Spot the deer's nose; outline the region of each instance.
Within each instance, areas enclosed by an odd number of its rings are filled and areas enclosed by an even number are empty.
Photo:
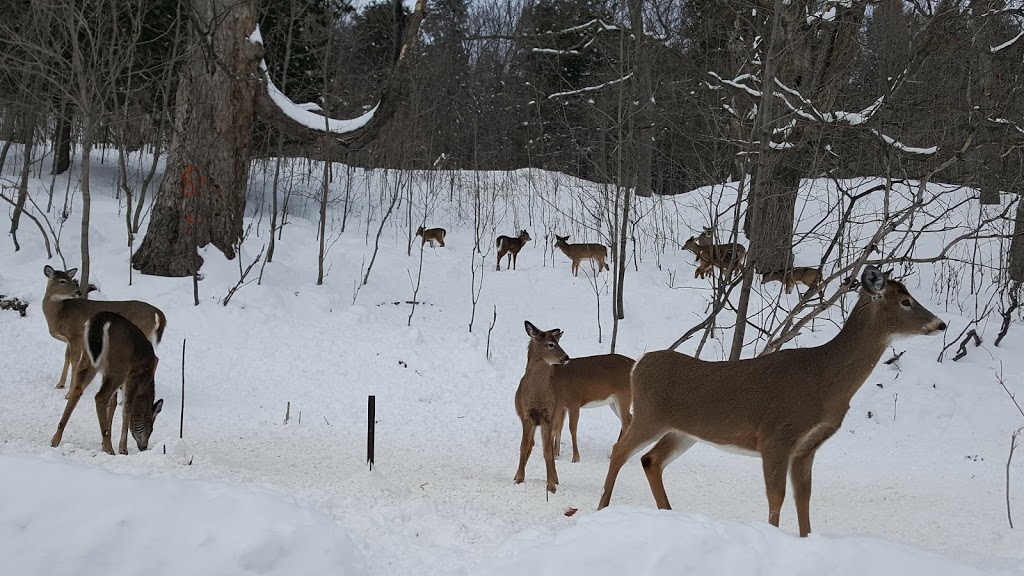
[[[562,359],[562,364],[566,364],[570,361],[570,357],[568,355],[564,355]]]
[[[941,331],[945,331],[947,327],[947,325],[944,321],[940,321],[937,327],[937,330]]]

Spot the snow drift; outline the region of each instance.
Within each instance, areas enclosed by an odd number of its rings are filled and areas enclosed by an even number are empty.
[[[256,574],[290,576],[321,574],[348,576],[365,574],[364,561],[347,534],[332,520],[314,511],[287,502],[267,491],[225,487],[217,484],[162,478],[145,478],[112,473],[104,469],[36,458],[1,456],[0,477],[4,478],[4,490],[0,498],[0,572],[7,574],[132,576],[231,575]]]

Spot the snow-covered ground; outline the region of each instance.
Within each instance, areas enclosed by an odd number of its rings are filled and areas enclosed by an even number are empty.
[[[529,463],[525,484],[513,485],[520,431],[512,399],[525,362],[524,320],[566,331],[561,344],[574,357],[607,352],[611,326],[610,275],[599,276],[603,343],[598,342],[595,290],[586,276],[571,277],[568,259],[544,246],[546,233],[570,231],[573,242],[600,241],[590,211],[603,188],[545,172],[417,174],[413,179],[413,223],[447,227],[447,248],[426,249],[416,313],[407,327],[419,250],[408,256],[405,199],[385,227],[369,282],[354,295],[356,280],[369,262],[382,210],[380,193],[410,183],[391,173],[335,170],[324,286],[315,286],[317,247],[314,198],[321,168],[296,161],[281,173],[292,189],[291,217],[261,284],[246,285],[224,307],[219,303],[239,278],[239,264],[206,249],[200,307],[193,306],[191,280],[130,275],[124,225],[108,162],[93,169],[92,268],[100,299],[143,299],[160,307],[169,317],[156,384],[165,403],[147,453],[113,457],[103,454],[91,403],[81,402],[57,450],[48,445],[64,405],[63,393],[52,389],[59,375],[63,346],[48,335],[40,309],[44,265],[78,267],[78,201],[61,234],[65,260],[46,258],[35,226],[23,220],[17,254],[8,238],[0,242],[0,292],[30,300],[28,318],[0,311],[0,479],[0,569],[12,557],[19,573],[40,573],[62,546],[61,562],[84,561],[63,573],[134,573],[147,554],[189,554],[167,573],[323,573],[416,574],[609,573],[617,566],[649,574],[787,574],[906,573],[897,567],[928,566],[943,574],[1024,573],[1024,531],[1008,529],[1004,488],[1009,433],[1023,422],[994,376],[1001,364],[1009,390],[1024,393],[1024,329],[1015,324],[999,349],[990,345],[999,327],[995,318],[979,326],[985,344],[960,362],[936,362],[943,336],[896,342],[905,352],[897,366],[880,365],[853,401],[842,430],[817,453],[811,513],[815,535],[798,540],[792,499],[783,510],[781,531],[768,527],[760,461],[701,446],[669,466],[664,479],[676,511],[657,512],[637,459],[622,469],[612,509],[594,513],[619,423],[609,410],[585,410],[580,422],[581,463],[558,459],[560,490],[546,498],[539,449]],[[693,258],[678,245],[707,222],[713,204],[735,192],[719,186],[670,199],[638,202],[637,271],[629,261],[626,309],[617,351],[634,357],[666,346],[704,316],[708,282],[693,279]],[[988,299],[985,270],[973,297],[964,267],[920,265],[904,270],[910,290],[951,325],[950,340]],[[273,162],[265,177],[256,172],[250,197],[253,227],[240,252],[246,266],[266,243],[269,217],[257,208],[268,204]],[[493,238],[523,228],[535,238],[519,256],[517,271],[495,273]],[[802,228],[836,213],[837,191],[811,183],[798,211]],[[486,261],[473,331],[470,325],[474,218],[481,220]],[[376,467],[365,465],[366,403],[376,395]],[[1024,457],[1010,469],[1013,510],[1024,525]],[[818,233],[799,245],[797,263],[814,266],[829,238]],[[789,345],[812,346],[835,335],[836,325],[823,320]],[[753,322],[767,322],[779,291],[776,283],[755,298]],[[178,440],[182,342],[186,338],[184,440]],[[729,341],[727,333],[705,346],[703,358],[721,358]],[[954,229],[925,234],[921,250],[933,249]],[[344,234],[340,224],[346,182],[350,182],[350,212]],[[980,259],[999,258],[998,242],[978,245]],[[955,218],[977,218],[978,206],[967,202]],[[44,196],[50,177],[32,181],[37,199]],[[851,247],[871,228],[848,230]],[[55,179],[59,205],[68,180]],[[861,221],[871,217],[874,205],[857,213]],[[487,359],[488,327],[497,310]],[[965,193],[945,192],[950,205]],[[680,347],[692,353],[697,338]],[[782,295],[783,309],[796,300]]]

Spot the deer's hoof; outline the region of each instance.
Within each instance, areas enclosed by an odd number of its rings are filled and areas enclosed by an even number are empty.
[[[556,493],[556,488],[555,484],[549,483],[547,487],[547,491],[553,494]]]

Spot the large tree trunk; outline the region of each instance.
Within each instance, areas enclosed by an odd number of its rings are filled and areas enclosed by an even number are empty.
[[[257,3],[253,0],[206,0],[193,4],[192,50],[177,89],[175,127],[165,171],[155,199],[150,224],[143,242],[133,257],[133,266],[145,274],[168,276],[188,276],[202,263],[195,249],[212,243],[229,258],[235,257],[235,246],[241,239],[249,171],[251,130],[256,92],[260,86],[257,66],[263,50],[247,39],[255,28]]]

